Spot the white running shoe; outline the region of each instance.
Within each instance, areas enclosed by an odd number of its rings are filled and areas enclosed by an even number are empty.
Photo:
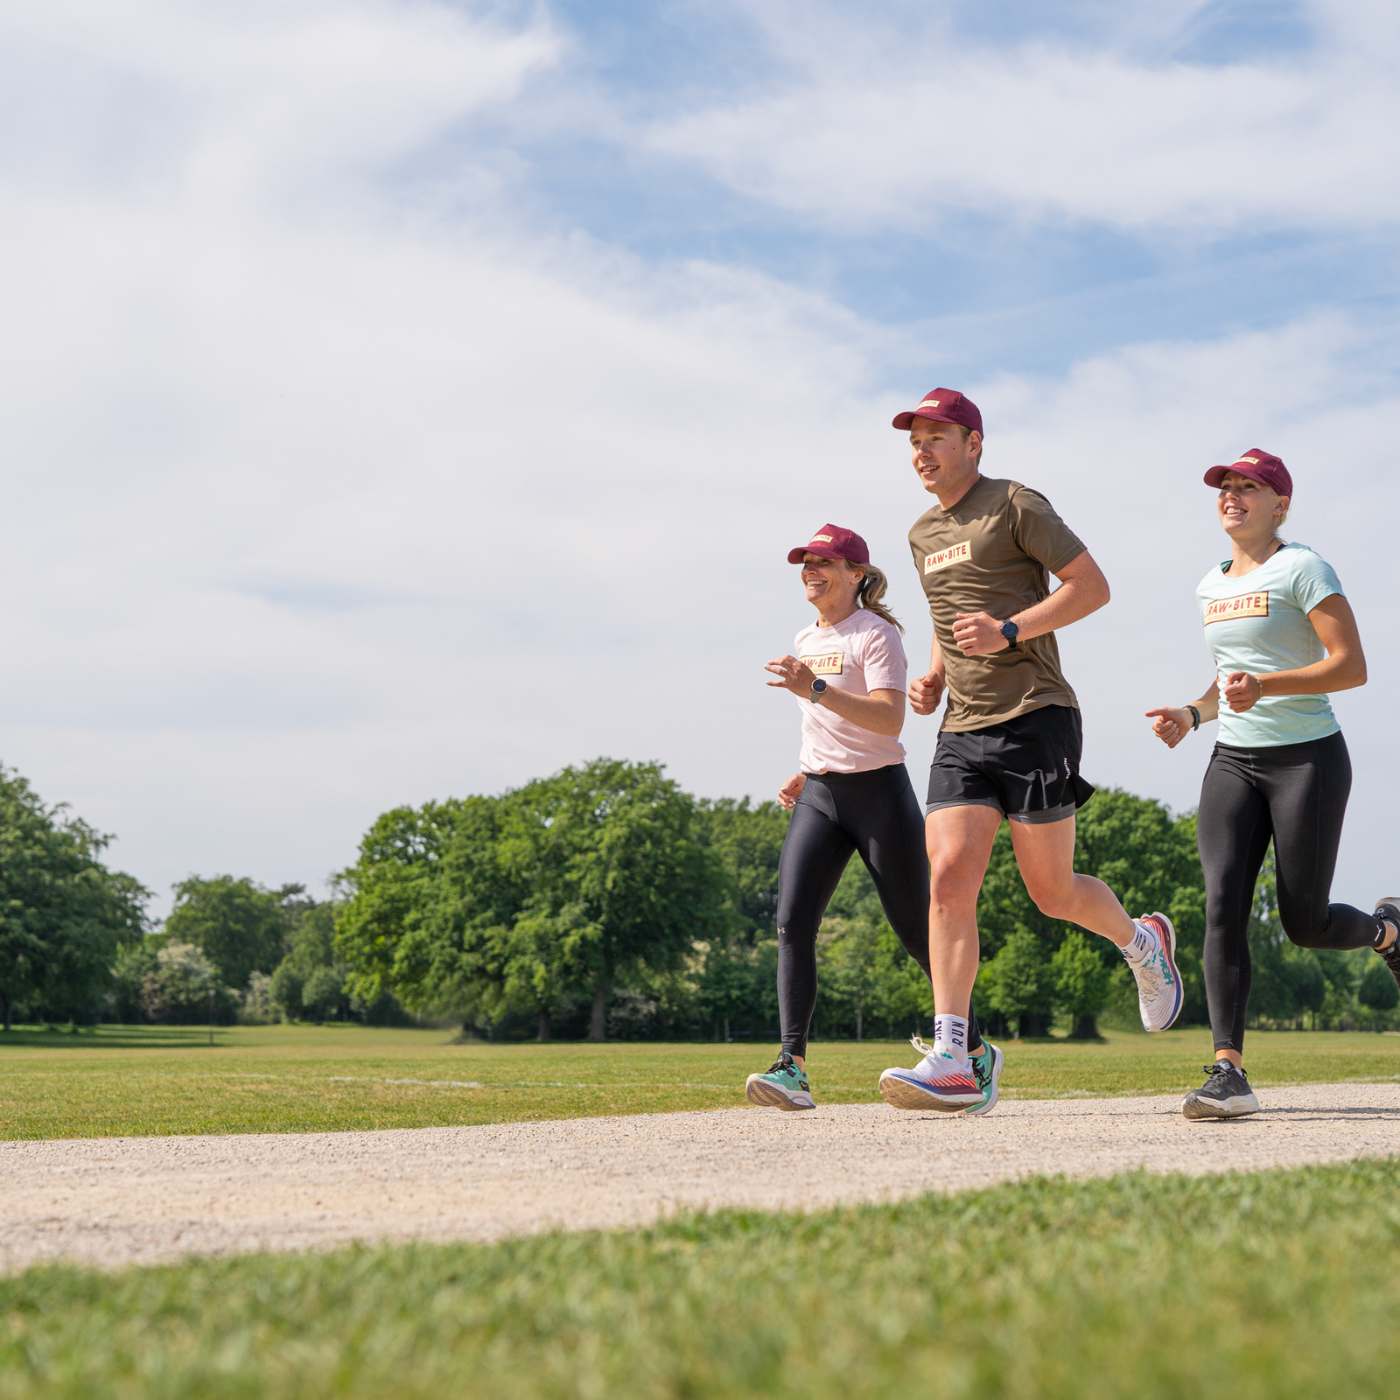
[[[1127,961],[1137,983],[1141,1023],[1147,1032],[1166,1030],[1173,1025],[1181,1013],[1184,997],[1181,977],[1175,961],[1175,930],[1169,918],[1160,912],[1141,916],[1137,922],[1151,931],[1158,943],[1141,962]]]
[[[882,1098],[896,1108],[956,1113],[984,1103],[984,1091],[978,1086],[971,1065],[967,1060],[959,1061],[950,1054],[929,1045],[916,1035],[911,1038],[910,1045],[924,1057],[914,1069],[896,1067],[887,1069],[880,1075],[879,1088]]]

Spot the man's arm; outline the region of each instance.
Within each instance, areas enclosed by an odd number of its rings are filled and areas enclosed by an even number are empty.
[[[946,667],[935,632],[931,639],[929,668],[924,675],[911,678],[907,690],[910,707],[916,715],[926,716],[934,713],[941,701],[946,682]]]
[[[1006,650],[1009,644],[999,631],[1003,622],[1009,620],[1018,626],[1018,640],[1027,640],[1063,629],[1103,607],[1111,599],[1107,579],[1086,549],[1055,573],[1060,585],[1046,598],[1008,619],[994,618],[984,612],[959,616],[954,623],[954,636],[961,650],[968,655],[987,655]]]

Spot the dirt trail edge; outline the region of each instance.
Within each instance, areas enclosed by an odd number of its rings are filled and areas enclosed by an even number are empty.
[[[850,1105],[786,1114],[756,1108],[457,1128],[307,1134],[0,1142],[0,1273],[59,1259],[108,1269],[195,1256],[324,1248],[353,1241],[488,1240],[549,1230],[638,1226],[687,1210],[732,1206],[777,1209],[791,1202],[793,1174],[800,1171],[804,1209],[973,1188],[1036,1175],[1102,1176],[1135,1168],[1203,1174],[1400,1155],[1400,1082],[1272,1088],[1265,1113],[1231,1123],[1191,1124],[1180,1116],[1177,1097],[1005,1102],[982,1120],[899,1112],[882,1105]]]

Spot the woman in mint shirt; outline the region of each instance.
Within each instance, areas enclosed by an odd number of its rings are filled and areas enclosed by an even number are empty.
[[[1332,567],[1310,548],[1277,537],[1293,496],[1292,478],[1280,458],[1253,448],[1230,466],[1213,466],[1205,475],[1205,484],[1219,489],[1217,513],[1231,544],[1231,558],[1211,568],[1196,589],[1207,645],[1215,661],[1217,680],[1192,704],[1149,710],[1155,734],[1171,748],[1203,723],[1218,719],[1221,728],[1204,777],[1198,815],[1198,842],[1207,896],[1204,971],[1216,1059],[1203,1086],[1186,1097],[1182,1111],[1191,1119],[1229,1118],[1255,1112],[1259,1107],[1241,1064],[1250,977],[1248,926],[1258,874],[1271,839],[1274,843],[1280,920],[1288,937],[1298,946],[1334,949],[1371,948],[1379,952],[1400,984],[1400,897],[1387,897],[1370,913],[1329,899],[1351,778],[1350,759],[1327,693],[1365,684],[1366,664],[1354,616]]]

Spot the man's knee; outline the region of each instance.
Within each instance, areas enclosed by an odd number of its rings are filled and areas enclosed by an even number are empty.
[[[1074,872],[1062,873],[1024,878],[1027,892],[1039,911],[1049,919],[1071,919],[1076,907],[1074,888]]]
[[[971,878],[966,861],[952,860],[940,857],[930,861],[930,904],[936,908],[957,908],[975,904],[980,888],[981,880]]]

